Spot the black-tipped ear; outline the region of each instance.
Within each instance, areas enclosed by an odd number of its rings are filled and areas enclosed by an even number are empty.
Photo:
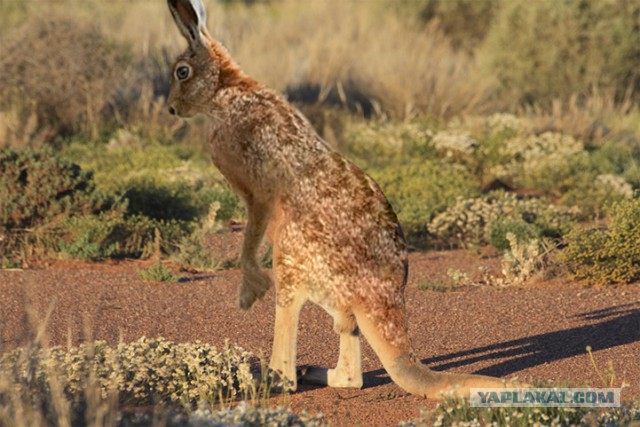
[[[179,29],[183,35],[188,41],[191,47],[195,47],[205,45],[204,41],[207,36],[206,25],[206,15],[204,6],[200,0],[168,0],[168,5],[171,13]]]

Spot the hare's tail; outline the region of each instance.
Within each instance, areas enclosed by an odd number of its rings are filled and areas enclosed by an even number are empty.
[[[408,340],[400,340],[401,344],[396,344],[385,337],[383,330],[365,310],[353,309],[359,328],[381,361],[385,369],[396,384],[410,393],[430,398],[441,398],[446,393],[452,393],[460,397],[469,397],[470,388],[499,388],[517,385],[506,383],[502,379],[476,375],[447,373],[432,371],[413,356]],[[403,309],[398,307],[399,312],[389,318],[404,319]],[[402,327],[395,330],[406,330]]]

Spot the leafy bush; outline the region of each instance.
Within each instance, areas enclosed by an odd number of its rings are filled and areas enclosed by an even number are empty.
[[[433,135],[428,123],[417,122],[401,123],[391,122],[387,123],[377,122],[350,122],[347,128],[344,142],[339,147],[340,151],[352,160],[359,166],[367,170],[384,167],[390,164],[405,162],[417,158],[421,159],[436,158],[436,153],[430,141]]]
[[[505,253],[501,262],[503,274],[507,283],[514,284],[522,284],[532,277],[536,273],[544,269],[547,264],[547,256],[549,251],[545,244],[537,239],[528,239],[520,240],[514,233],[508,233],[506,237],[509,247]]]
[[[526,242],[539,237],[540,231],[537,227],[523,220],[505,219],[498,219],[490,223],[487,231],[488,235],[488,243],[494,247],[502,251],[508,251],[512,245],[506,236],[513,235],[518,242]]]
[[[598,228],[576,229],[567,236],[567,247],[563,250],[563,255],[576,279],[597,284],[628,283],[640,279],[640,214],[640,199],[635,198],[625,200],[615,203],[609,208],[610,220],[609,228],[604,229]]]
[[[215,255],[207,243],[207,236],[214,234],[220,227],[218,220],[221,204],[215,201],[211,206],[208,215],[194,231],[188,235],[184,236],[181,241],[177,244],[178,250],[175,258],[180,264],[200,270],[215,270],[221,265],[222,261],[216,253]]]
[[[435,150],[440,160],[465,167],[486,188],[508,188],[547,197],[564,206],[580,208],[582,219],[589,219],[600,214],[603,206],[630,196],[639,169],[637,156],[630,143],[614,140],[595,146],[586,147],[581,141],[563,133],[547,131],[538,134],[534,133],[531,121],[508,114],[495,114],[485,117],[470,118],[465,124],[452,122],[444,129],[434,133],[429,143]]]
[[[498,247],[505,247],[502,237],[506,239],[506,232],[517,230],[524,236],[530,235],[555,238],[560,237],[569,232],[577,218],[577,213],[573,210],[554,206],[537,199],[520,199],[514,194],[502,192],[496,192],[480,197],[466,199],[458,196],[457,202],[433,219],[429,225],[429,231],[444,242],[454,245],[482,245],[490,242]]]
[[[0,228],[10,229],[34,227],[59,216],[83,215],[101,211],[113,205],[113,198],[96,190],[91,173],[82,171],[79,166],[59,158],[51,150],[35,151],[28,149],[19,149],[5,148],[0,150]]]
[[[477,190],[470,176],[463,168],[431,160],[417,161],[406,164],[394,165],[372,171],[372,175],[376,180],[388,198],[397,215],[408,238],[414,244],[419,243],[427,237],[427,224],[438,214],[454,203],[459,196],[468,197],[475,194]]]
[[[127,217],[113,212],[106,212],[98,215],[93,215],[67,218],[52,231],[54,238],[49,238],[50,243],[53,239],[52,249],[60,251],[65,257],[90,261],[97,261],[109,258],[147,258],[155,253],[155,230],[158,229],[162,237],[160,245],[160,249],[165,253],[172,253],[175,249],[175,244],[186,234],[190,231],[189,223],[173,220],[157,220],[139,215],[135,215]]]
[[[187,144],[164,145],[143,138],[130,132],[119,131],[112,137],[107,145],[74,143],[63,149],[63,155],[89,169],[94,171],[97,186],[106,190],[122,192],[128,200],[128,215],[143,215],[160,220],[195,221],[206,216],[212,203],[219,202],[220,206],[217,217],[222,222],[242,215],[242,208],[238,198],[220,174],[211,163],[209,155],[197,147]]]
[[[584,181],[576,182],[574,187],[569,189],[562,196],[560,200],[562,204],[578,206],[581,212],[581,217],[587,219],[602,216],[607,206],[613,203],[627,199],[633,195],[633,187],[623,177],[610,174],[603,174],[595,176],[585,173]]]
[[[594,0],[572,0],[560,2],[552,0],[529,1],[525,0],[501,1],[494,21],[488,32],[484,46],[477,52],[484,60],[489,72],[497,77],[502,91],[502,99],[513,99],[517,103],[538,103],[549,105],[554,98],[568,99],[571,95],[586,96],[595,89],[613,92],[620,98],[638,89],[640,79],[636,73],[630,73],[640,53],[640,36],[635,18],[640,8],[634,3]]]
[[[524,188],[533,189],[544,192],[545,194],[558,195],[565,191],[572,184],[571,180],[576,176],[577,169],[570,166],[579,162],[579,155],[587,156],[582,144],[573,137],[551,132],[546,132],[540,135],[533,135],[525,137],[515,137],[506,141],[504,145],[499,149],[499,157],[505,160],[493,168],[493,175],[516,188]]]

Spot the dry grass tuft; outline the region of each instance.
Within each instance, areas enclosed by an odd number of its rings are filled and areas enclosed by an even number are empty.
[[[57,134],[70,134],[78,130],[93,135],[97,134],[101,119],[100,114],[108,105],[118,88],[124,66],[130,59],[125,48],[114,43],[94,30],[93,26],[88,23],[57,15],[30,19],[4,40],[0,52],[0,94],[2,98],[0,106],[3,110],[13,109],[19,112],[19,126],[10,123],[7,127],[36,128],[28,133],[34,134],[49,129]],[[30,123],[35,115],[35,126]]]

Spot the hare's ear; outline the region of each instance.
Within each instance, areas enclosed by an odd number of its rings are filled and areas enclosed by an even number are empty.
[[[188,41],[190,46],[193,48],[206,45],[205,41],[208,37],[208,33],[206,29],[206,15],[204,7],[201,0],[168,0],[168,5],[171,13],[179,29],[183,35]]]

